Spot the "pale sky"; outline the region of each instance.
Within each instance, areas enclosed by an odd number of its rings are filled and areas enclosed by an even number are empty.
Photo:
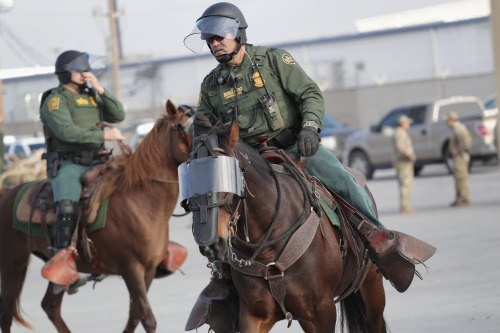
[[[58,54],[70,48],[96,54],[110,54],[109,39],[109,19],[98,14],[108,14],[108,0],[0,0],[0,4],[14,1],[11,11],[0,12],[0,68],[9,68],[53,65]],[[297,41],[355,33],[354,20],[452,2],[448,0],[305,0],[301,1],[255,0],[237,0],[231,1],[241,9],[249,26],[247,30],[248,42],[257,45],[269,45],[291,41]],[[123,53],[126,60],[139,58],[160,58],[193,54],[184,46],[183,41],[205,9],[217,1],[195,0],[174,1],[170,0],[116,0],[118,10],[121,14],[119,23]]]

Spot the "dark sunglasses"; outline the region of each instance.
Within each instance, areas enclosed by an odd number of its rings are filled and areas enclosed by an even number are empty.
[[[210,44],[212,44],[214,41],[215,40],[219,42],[223,40],[224,39],[226,38],[219,36],[215,35],[207,39],[207,42]]]

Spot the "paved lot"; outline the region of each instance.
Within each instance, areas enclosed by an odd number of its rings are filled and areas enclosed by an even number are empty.
[[[426,166],[421,177],[417,177],[412,197],[412,203],[418,210],[416,214],[402,215],[398,214],[398,193],[394,170],[377,171],[369,185],[378,203],[381,219],[388,228],[400,231],[422,239],[439,248],[436,255],[428,261],[429,273],[420,267],[424,280],[415,279],[409,290],[401,295],[386,282],[387,304],[385,314],[386,321],[392,332],[401,333],[425,332],[430,333],[455,332],[500,332],[500,290],[497,285],[500,280],[500,235],[497,231],[500,220],[500,174],[498,166],[474,166],[470,178],[470,183],[473,206],[461,208],[449,208],[454,192],[452,177],[445,172],[444,166]],[[170,277],[154,281],[149,293],[150,300],[158,323],[158,332],[182,332],[190,310],[199,293],[209,281],[209,270],[205,267],[206,261],[199,253],[192,237],[188,217],[171,219],[171,239],[189,247],[189,256],[183,268],[184,274],[177,273]],[[121,332],[126,322],[128,310],[128,294],[123,281],[117,277],[110,277],[94,287],[86,286],[78,294],[65,297],[63,304],[63,316],[73,332]],[[47,284],[40,275],[41,261],[34,256],[22,297],[22,305],[28,319],[35,327],[37,332],[55,332],[53,327],[39,306]],[[282,321],[272,332],[301,332],[299,325],[295,322],[289,330]],[[32,332],[15,325],[12,332]],[[144,332],[141,326],[136,332]],[[206,327],[199,332],[207,332]]]

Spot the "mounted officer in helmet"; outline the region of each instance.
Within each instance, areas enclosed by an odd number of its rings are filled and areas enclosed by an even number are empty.
[[[205,43],[220,64],[208,74],[202,82],[198,107],[191,131],[196,136],[208,133],[217,120],[227,125],[234,120],[238,123],[240,139],[257,149],[263,138],[267,139],[267,145],[288,151],[296,151],[307,160],[306,172],[318,178],[329,188],[336,192],[355,210],[361,212],[365,218],[358,227],[369,225],[372,230],[381,230],[386,229],[377,218],[372,206],[370,197],[363,187],[359,186],[351,173],[347,171],[332,153],[320,145],[319,135],[325,110],[323,95],[317,84],[309,77],[288,51],[281,49],[256,46],[247,43],[246,30],[248,25],[241,11],[235,5],[225,2],[219,2],[206,9],[190,33],[184,40],[185,46],[196,53],[200,53]],[[236,307],[234,300],[226,296],[231,295],[233,288],[230,281],[230,269],[226,263],[215,263],[214,275],[222,279],[213,279],[208,287],[201,294],[193,310],[186,326],[186,330],[194,329],[206,322],[217,332],[234,332],[235,326],[228,328],[232,321],[230,307]],[[221,314],[229,316],[220,319]],[[428,258],[418,258],[424,261]]]
[[[58,87],[47,90],[42,96],[40,114],[48,151],[45,157],[47,161],[47,175],[51,182],[54,196],[56,216],[54,254],[69,246],[76,224],[80,196],[82,189],[81,176],[89,168],[108,159],[109,155],[104,146],[104,141],[125,140],[119,129],[115,128],[104,130],[96,125],[100,121],[115,123],[123,121],[125,116],[122,104],[106,90],[102,86],[94,72],[105,69],[107,58],[91,56],[87,53],[74,50],[70,50],[59,54],[55,64],[55,72],[60,83]]]

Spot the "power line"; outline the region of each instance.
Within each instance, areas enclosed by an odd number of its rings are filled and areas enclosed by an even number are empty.
[[[22,41],[20,37],[14,33],[6,23],[0,21],[0,33],[7,37],[5,39],[10,48],[10,50],[14,52],[18,57],[22,59],[26,62],[33,66],[49,65],[53,63],[28,44]]]

